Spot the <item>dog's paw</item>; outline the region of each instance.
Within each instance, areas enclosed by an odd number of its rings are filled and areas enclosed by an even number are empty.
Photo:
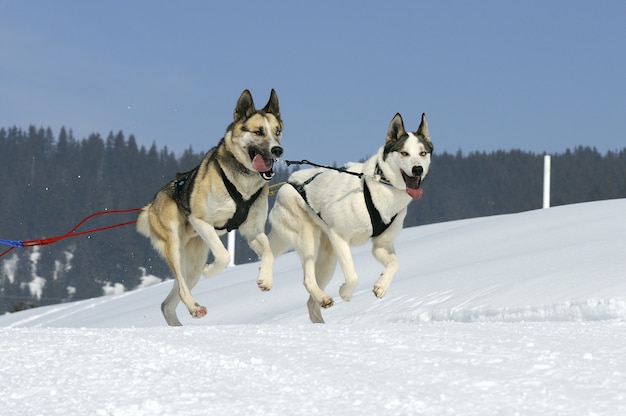
[[[207,313],[207,311],[206,307],[196,304],[196,307],[191,311],[190,311],[193,318],[200,318],[204,317]]]
[[[383,298],[387,291],[388,290],[384,287],[379,285],[375,285],[373,289],[373,291],[374,295],[378,298]]]
[[[322,299],[320,302],[320,306],[325,309],[332,307],[334,304],[334,302],[332,298],[327,296],[327,297],[322,298]]]
[[[345,283],[343,284],[342,284],[339,290],[339,293],[341,297],[344,301],[349,301],[351,300],[354,293],[355,287],[354,285],[349,285]]]
[[[268,280],[259,279],[258,281],[257,279],[257,284],[260,290],[266,292],[266,291],[270,291],[272,287],[272,281]]]

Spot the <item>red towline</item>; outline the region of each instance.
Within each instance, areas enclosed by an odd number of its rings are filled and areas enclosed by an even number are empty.
[[[78,229],[85,223],[91,219],[98,216],[110,214],[125,213],[140,211],[143,208],[131,208],[133,209],[117,210],[105,210],[94,213],[88,216],[83,219],[67,233],[57,236],[31,240],[4,240],[0,239],[0,244],[11,246],[10,248],[0,254],[1,257],[7,254],[16,248],[40,246],[52,244],[64,239],[70,238],[102,231],[124,226],[136,223],[136,219],[134,220],[93,229],[77,232]]]

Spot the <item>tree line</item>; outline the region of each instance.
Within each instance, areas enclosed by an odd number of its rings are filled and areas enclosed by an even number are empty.
[[[0,129],[0,240],[28,240],[64,234],[86,216],[95,212],[140,207],[151,200],[155,192],[178,172],[188,171],[199,163],[206,151],[195,152],[190,148],[178,156],[167,148],[138,146],[135,136],[111,132],[104,138],[96,133],[82,139],[75,138],[71,130],[62,127],[56,138],[52,130],[31,126],[26,130],[15,127]],[[165,278],[172,277],[169,268],[152,248],[148,240],[136,232],[133,225],[108,231],[65,239],[55,244],[26,249],[17,249],[0,258],[0,313],[31,307],[99,296],[117,289],[130,290],[142,285],[149,275]],[[461,153],[434,153],[429,177],[423,183],[425,197],[410,204],[405,227],[459,219],[517,212],[542,208],[543,155],[517,150],[506,151]],[[600,154],[595,148],[580,147],[552,156],[552,205],[626,197],[626,149]],[[93,219],[83,228],[90,229],[133,220],[137,213],[104,215]],[[256,256],[239,236],[235,258],[237,263],[256,261]],[[286,180],[290,170],[278,165],[274,183]],[[9,247],[0,245],[0,253]]]

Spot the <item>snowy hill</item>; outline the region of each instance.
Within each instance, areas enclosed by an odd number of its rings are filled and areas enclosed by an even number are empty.
[[[352,302],[346,303],[337,296],[342,277],[339,267],[327,293],[335,296],[335,306],[323,312],[327,325],[310,325],[305,305],[308,295],[302,285],[300,263],[293,252],[276,259],[274,288],[267,294],[256,289],[256,263],[233,267],[214,278],[201,280],[192,293],[208,310],[208,316],[194,321],[181,306],[177,311],[185,328],[166,328],[159,307],[171,287],[172,281],[121,294],[34,309],[0,317],[0,377],[4,385],[0,403],[3,415],[70,414],[134,415],[211,414],[398,414],[465,415],[512,414],[618,414],[626,411],[626,200],[611,200],[498,216],[436,224],[403,230],[396,244],[400,269],[384,300],[376,299],[370,291],[382,267],[370,256],[370,244],[352,250],[361,280]]]

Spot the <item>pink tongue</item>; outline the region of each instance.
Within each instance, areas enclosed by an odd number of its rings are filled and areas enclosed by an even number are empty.
[[[423,195],[423,189],[421,188],[416,189],[408,188],[407,186],[406,190],[407,194],[413,198],[414,199],[420,199]]]
[[[253,158],[252,163],[252,168],[260,172],[265,172],[271,169],[273,165],[272,160],[263,158],[260,154],[258,154]]]

